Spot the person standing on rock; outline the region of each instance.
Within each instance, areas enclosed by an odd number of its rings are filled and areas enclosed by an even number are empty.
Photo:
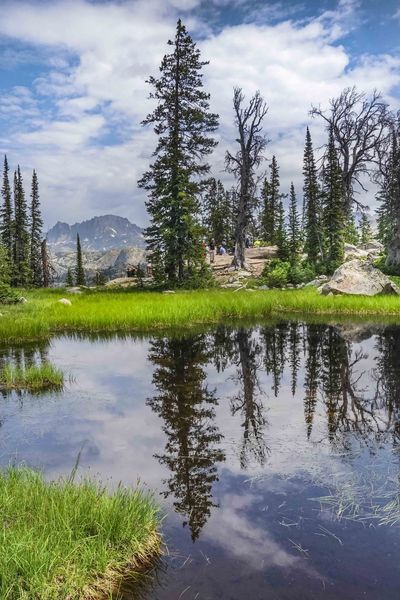
[[[210,241],[209,246],[209,252],[210,260],[210,264],[214,263],[215,259],[215,241],[213,237]]]

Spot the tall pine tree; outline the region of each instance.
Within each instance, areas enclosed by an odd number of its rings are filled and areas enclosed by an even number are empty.
[[[346,221],[346,203],[342,172],[340,167],[332,130],[330,132],[323,172],[323,224],[325,248],[325,265],[328,273],[332,273],[344,260],[344,237]]]
[[[198,276],[204,269],[204,255],[202,245],[202,230],[199,223],[199,204],[198,197],[202,187],[201,181],[210,169],[205,160],[217,143],[210,135],[218,127],[218,116],[209,111],[209,94],[203,90],[201,71],[206,62],[201,61],[199,51],[180,19],[177,24],[175,39],[168,42],[173,51],[164,57],[161,63],[159,78],[149,77],[149,83],[155,88],[151,95],[158,103],[154,111],[145,118],[144,125],[152,124],[159,140],[154,153],[155,160],[138,184],[150,193],[146,204],[152,222],[146,233],[148,247],[151,252],[154,271],[160,281],[167,281],[171,285],[180,285],[190,275]]]
[[[0,237],[1,243],[5,249],[11,266],[11,263],[13,255],[13,218],[12,197],[9,176],[9,168],[7,158],[5,155],[4,159],[3,180],[1,189],[2,203],[0,210]]]
[[[223,243],[227,244],[233,236],[232,225],[232,204],[228,193],[226,192],[222,183],[212,178],[209,183],[203,202],[203,223],[207,231],[209,238],[213,238],[218,245]]]
[[[283,197],[280,191],[279,168],[275,156],[273,156],[271,164],[269,165],[270,171],[270,179],[265,178],[263,187],[261,192],[263,205],[261,214],[260,233],[264,241],[271,245],[277,244],[278,228],[280,213],[280,203]]]
[[[42,231],[43,223],[41,215],[39,196],[39,191],[37,173],[33,169],[31,195],[31,211],[30,225],[31,229],[30,236],[30,266],[32,277],[32,282],[34,286],[38,287],[43,284],[43,271],[41,245],[42,239]]]
[[[292,181],[290,189],[289,207],[288,224],[288,250],[289,260],[292,265],[296,264],[299,260],[301,249],[301,233],[300,217],[298,211],[296,194],[293,182]]]
[[[310,131],[307,126],[303,166],[304,184],[303,189],[304,217],[305,251],[311,264],[316,265],[323,259],[323,254],[321,228],[321,197],[317,176],[317,172],[314,155]]]
[[[25,286],[31,284],[30,255],[30,239],[28,213],[22,177],[19,165],[15,174],[14,172],[14,205],[15,223],[14,232],[13,255],[13,283],[17,286]]]
[[[373,237],[373,233],[370,219],[367,212],[363,211],[361,216],[360,225],[360,233],[359,237],[362,244],[366,244],[371,241]]]
[[[85,274],[83,266],[83,261],[81,245],[80,238],[79,234],[77,234],[76,258],[76,262],[75,277],[77,286],[85,285]]]
[[[283,203],[281,199],[278,203],[276,223],[275,242],[277,246],[277,254],[278,258],[284,261],[288,260],[289,256],[289,251],[287,235],[285,219],[285,213]]]

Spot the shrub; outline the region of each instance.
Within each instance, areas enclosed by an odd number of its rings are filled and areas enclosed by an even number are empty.
[[[383,254],[375,261],[374,262],[374,266],[380,270],[387,275],[398,276],[400,275],[400,267],[396,265],[387,265],[386,263],[387,255]]]
[[[284,287],[288,283],[288,279],[291,266],[289,262],[282,261],[279,259],[274,259],[268,262],[267,262],[262,272],[262,276],[266,284],[270,287]]]
[[[262,273],[263,281],[270,287],[283,287],[288,284],[297,285],[311,281],[315,276],[315,272],[312,266],[307,263],[297,263],[292,265],[288,262],[278,259],[274,259],[268,262],[267,262]]]
[[[19,302],[19,296],[9,285],[4,283],[0,283],[0,304],[14,304]]]
[[[297,285],[308,282],[314,279],[316,275],[314,269],[311,264],[305,263],[298,263],[291,266],[289,273],[289,283]]]

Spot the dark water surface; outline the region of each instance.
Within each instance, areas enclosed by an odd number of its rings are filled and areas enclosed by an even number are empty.
[[[0,462],[24,462],[43,469],[49,478],[70,472],[83,445],[80,472],[98,475],[110,484],[135,484],[138,480],[155,491],[167,515],[163,528],[169,552],[145,597],[152,600],[314,600],[399,600],[400,591],[400,326],[325,325],[278,322],[251,328],[224,328],[181,336],[146,338],[59,338],[46,345],[0,350],[0,360],[31,361],[46,357],[73,377],[62,394],[11,395],[0,398]]]

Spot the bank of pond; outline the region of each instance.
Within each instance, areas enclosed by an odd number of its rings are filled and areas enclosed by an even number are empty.
[[[9,468],[0,473],[0,513],[2,521],[2,534],[0,540],[0,597],[6,599],[68,600],[118,597],[120,588],[130,583],[134,585],[142,570],[148,567],[160,551],[160,536],[158,532],[159,513],[153,498],[142,491],[120,486],[110,493],[100,484],[88,479],[78,482],[73,481],[73,477],[46,482],[41,473],[24,467]]]
[[[372,297],[354,296],[321,296],[313,286],[303,289],[258,291],[251,288],[236,291],[216,289],[191,291],[169,291],[165,292],[121,290],[86,290],[79,294],[60,289],[22,291],[28,302],[3,307],[0,319],[0,340],[7,342],[45,338],[57,333],[80,331],[91,332],[102,331],[149,332],[169,328],[188,328],[200,325],[224,323],[228,320],[252,319],[256,320],[281,316],[286,319],[291,315],[302,315],[306,318],[317,315],[328,317],[343,316],[366,316],[389,319],[393,322],[400,321],[400,300],[398,296],[384,295]]]

